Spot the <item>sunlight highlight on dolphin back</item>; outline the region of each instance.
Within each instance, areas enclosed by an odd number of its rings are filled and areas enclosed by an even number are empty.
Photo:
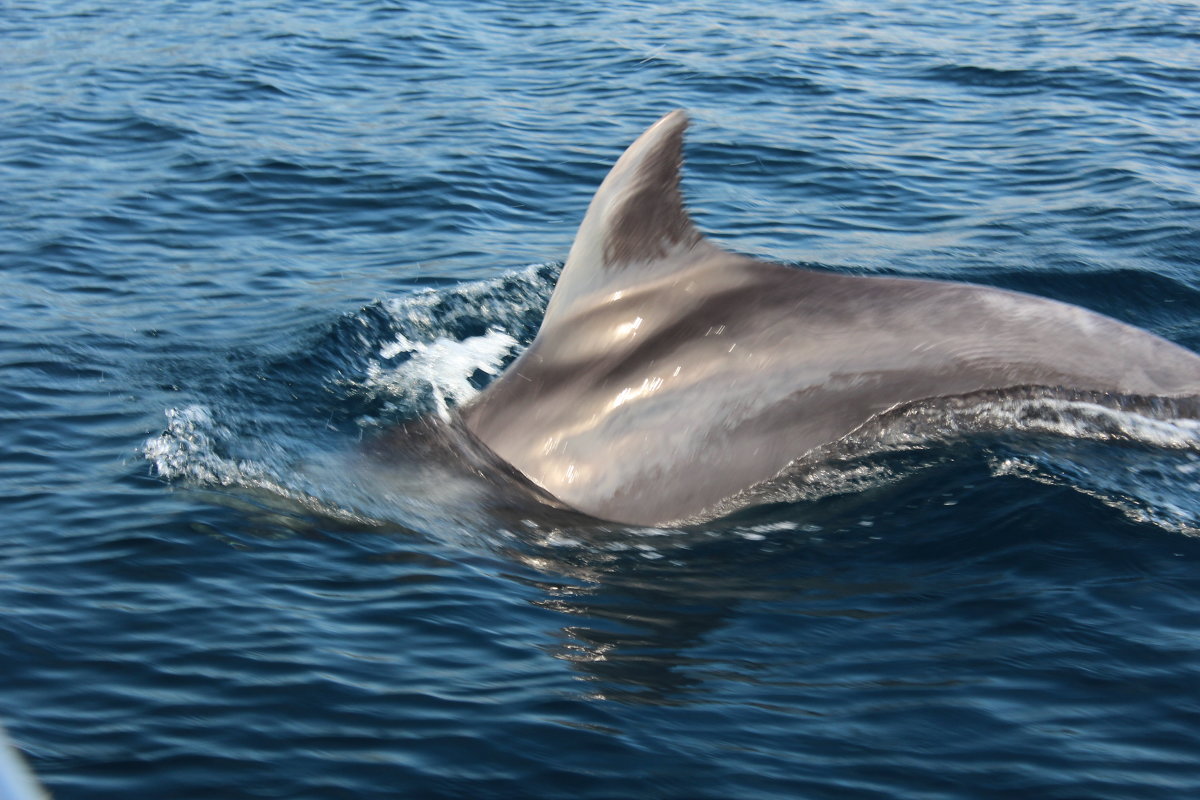
[[[1111,399],[1200,396],[1200,357],[1162,338],[1076,306],[1013,291],[946,281],[846,275],[824,270],[791,268],[728,252],[702,235],[687,213],[679,187],[687,114],[674,110],[655,123],[625,151],[592,198],[533,343],[494,383],[463,405],[463,418],[471,432],[523,475],[562,502],[587,514],[623,523],[657,525],[712,518],[752,487],[773,480],[799,459],[832,446],[889,410],[915,403],[936,407],[956,397],[1033,387],[1050,399],[1082,392]]]
[[[631,401],[654,394],[665,384],[662,378],[655,377],[645,379],[639,387],[627,387],[621,390],[609,405],[609,410],[615,409]]]

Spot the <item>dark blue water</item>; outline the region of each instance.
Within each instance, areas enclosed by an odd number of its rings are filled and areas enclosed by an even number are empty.
[[[619,798],[1182,798],[1200,793],[1200,435],[1193,421],[1005,411],[1028,424],[847,452],[785,502],[687,530],[630,530],[581,520],[499,516],[414,473],[380,491],[337,471],[335,455],[382,426],[465,401],[531,338],[589,198],[616,156],[651,121],[676,106],[693,112],[685,188],[700,226],[738,252],[835,271],[951,278],[1019,289],[1085,305],[1200,350],[1200,12],[1195,5],[1140,2],[735,2],[647,3],[181,2],[115,4],[80,0],[8,0],[0,19],[0,716],[56,798]]]

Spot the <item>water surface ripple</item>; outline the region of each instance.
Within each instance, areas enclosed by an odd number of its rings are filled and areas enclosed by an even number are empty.
[[[440,412],[467,398],[530,341],[590,196],[616,156],[649,122],[676,106],[693,113],[685,189],[700,226],[737,251],[833,271],[971,280],[1075,302],[1200,349],[1200,9],[1188,2],[607,2],[239,2],[98,3],[91,0],[9,0],[0,13],[0,498],[0,717],[56,798],[323,798],[1180,798],[1200,795],[1200,499],[1200,435],[1168,414],[1097,415],[1085,405],[967,408],[951,420],[993,420],[967,438],[892,427],[810,470],[779,503],[685,530],[626,529],[565,515],[499,513],[417,462],[370,486],[338,471],[335,454],[392,422]]]

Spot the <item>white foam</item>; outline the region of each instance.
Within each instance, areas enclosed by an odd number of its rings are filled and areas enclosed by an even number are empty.
[[[516,339],[503,331],[492,329],[482,336],[471,337],[459,342],[441,336],[430,343],[415,342],[402,335],[381,347],[380,358],[391,359],[408,352],[410,359],[395,367],[389,367],[375,360],[368,364],[364,385],[368,390],[408,401],[419,407],[423,398],[431,398],[435,412],[445,420],[449,420],[449,406],[462,404],[479,392],[470,382],[471,376],[480,371],[493,376],[497,374],[503,361],[518,345]]]
[[[169,480],[188,478],[202,483],[229,484],[224,463],[215,456],[213,436],[228,435],[228,430],[216,424],[209,409],[200,405],[192,405],[181,408],[171,408],[166,410],[167,427],[159,436],[149,438],[143,445],[143,455],[154,464],[159,475]]]
[[[1089,398],[1065,398],[1042,395],[1035,389],[1007,394],[947,398],[895,408],[868,421],[840,440],[802,455],[775,477],[742,491],[690,521],[698,522],[761,503],[800,502],[866,490],[893,482],[945,458],[944,446],[977,434],[1015,435],[1016,457],[991,461],[994,474],[1018,475],[1036,480],[1054,480],[1128,509],[1138,506],[1137,518],[1161,523],[1170,516],[1168,527],[1182,531],[1200,522],[1200,509],[1189,513],[1170,500],[1181,487],[1185,497],[1195,495],[1194,471],[1200,471],[1200,422],[1190,408],[1166,399],[1158,406],[1133,403],[1123,409],[1117,397],[1111,405]],[[1108,449],[1108,445],[1133,445],[1138,464],[1149,464],[1146,474],[1103,475],[1127,448]],[[1088,444],[1105,446],[1104,456],[1089,450],[1097,462],[1069,467],[1072,449]],[[1154,475],[1156,469],[1165,468],[1173,478],[1168,480]],[[766,533],[751,527],[749,533]]]
[[[292,465],[293,460],[278,443],[256,442],[259,453],[241,458],[222,454],[222,450],[240,439],[227,427],[217,421],[211,409],[197,403],[180,408],[170,408],[165,411],[167,425],[163,432],[146,440],[142,449],[144,457],[152,463],[159,476],[169,481],[208,487],[233,487],[264,492],[271,497],[297,504],[302,508],[347,521],[371,523],[372,519],[321,500],[304,482],[301,472]],[[295,486],[285,485],[274,473],[288,475]]]

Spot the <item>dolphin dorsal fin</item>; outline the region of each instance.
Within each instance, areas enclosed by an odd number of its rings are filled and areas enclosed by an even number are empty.
[[[664,275],[686,264],[680,257],[698,248],[713,248],[694,225],[685,208],[680,188],[683,137],[689,121],[685,111],[675,110],[666,115],[644,132],[619,158],[596,193],[581,224],[545,316],[543,327],[569,314],[571,306],[602,293],[612,293]]]

